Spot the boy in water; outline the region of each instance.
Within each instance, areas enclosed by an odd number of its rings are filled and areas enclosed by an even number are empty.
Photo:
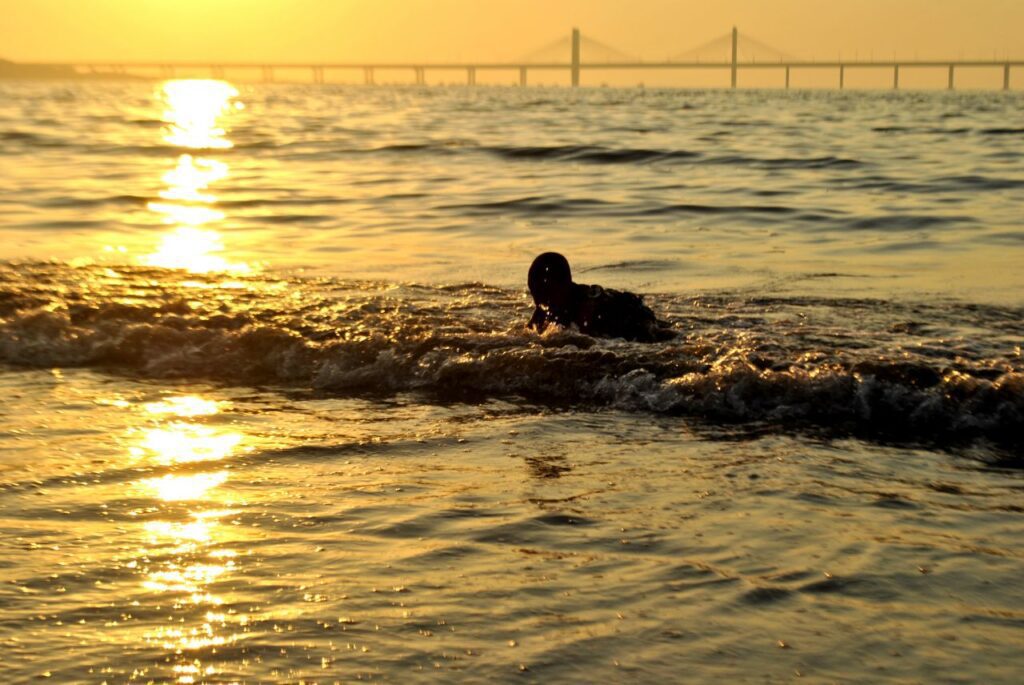
[[[676,335],[668,323],[658,320],[652,310],[643,304],[641,297],[633,293],[602,288],[601,286],[573,283],[568,261],[560,253],[546,252],[535,258],[528,272],[528,285],[537,307],[527,327],[542,333],[551,322],[566,327],[575,324],[582,333],[598,337],[622,338],[640,342],[653,342],[671,339]]]

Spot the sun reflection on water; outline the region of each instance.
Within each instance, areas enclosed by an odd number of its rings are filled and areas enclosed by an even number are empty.
[[[225,162],[184,153],[178,157],[175,167],[166,172],[161,179],[168,186],[159,192],[160,199],[147,203],[147,209],[161,217],[162,222],[173,228],[163,236],[153,252],[139,259],[145,265],[203,273],[219,271],[242,273],[252,270],[248,264],[229,260],[220,254],[225,251],[221,234],[209,226],[225,219],[225,213],[216,207],[217,198],[209,190],[209,186],[229,176],[229,167]],[[239,92],[227,82],[212,80],[179,80],[164,82],[158,95],[165,106],[164,119],[167,123],[163,136],[164,141],[173,146],[193,150],[223,150],[233,147],[222,121],[233,110],[241,108],[241,103],[232,101]]]
[[[142,544],[128,567],[141,569],[140,586],[153,596],[153,604],[170,606],[181,617],[171,625],[149,626],[138,635],[142,643],[168,651],[174,678],[177,683],[199,682],[217,673],[216,667],[206,662],[218,648],[244,639],[248,617],[230,610],[231,595],[225,592],[224,582],[238,570],[239,552],[231,547],[239,542],[239,529],[225,522],[239,512],[221,487],[228,482],[229,472],[226,468],[196,472],[170,473],[137,481],[138,490],[152,498],[164,516],[142,522]],[[157,468],[196,464],[200,469],[206,461],[217,463],[236,455],[244,441],[243,433],[204,424],[229,407],[229,403],[194,395],[177,395],[141,404],[141,415],[157,424],[135,432],[129,451],[134,458]]]
[[[175,423],[165,427],[157,427],[144,430],[142,440],[130,449],[131,453],[138,458],[146,458],[153,463],[160,465],[171,465],[194,462],[222,460],[232,455],[242,438],[241,434],[234,432],[222,432],[208,426],[180,423]]]
[[[240,93],[231,85],[223,81],[203,79],[170,80],[162,84],[161,97],[166,106],[164,116],[167,126],[164,132],[164,139],[172,145],[196,149],[230,149],[233,145],[226,137],[226,131],[219,126],[221,118],[233,108],[232,99]]]
[[[199,416],[208,416],[216,414],[220,411],[221,403],[194,395],[184,395],[171,397],[160,401],[147,403],[143,406],[146,412],[155,415],[172,415],[187,418]]]
[[[236,273],[244,273],[250,271],[251,267],[245,263],[231,262],[216,254],[224,250],[220,234],[211,230],[204,230],[191,227],[180,227],[163,237],[155,252],[145,257],[142,262],[149,266],[177,269],[184,269],[194,273],[204,273],[222,271],[228,271]]]
[[[176,501],[199,500],[203,498],[208,491],[224,483],[228,477],[227,471],[221,471],[214,473],[206,473],[190,475],[166,475],[160,478],[149,479],[143,482],[158,498],[164,501]]]
[[[214,160],[204,159],[197,159],[188,153],[180,156],[177,166],[163,175],[163,181],[167,183],[169,188],[160,192],[160,197],[171,200],[212,203],[216,198],[212,195],[199,192],[205,189],[211,184],[223,179],[228,175],[229,168],[225,163]]]
[[[186,594],[194,604],[202,603],[216,605],[223,603],[221,599],[205,591],[205,588],[234,566],[234,561],[228,561],[223,564],[201,564],[197,563],[182,565],[172,565],[169,570],[150,572],[148,579],[142,584],[148,589],[163,592],[173,592]]]

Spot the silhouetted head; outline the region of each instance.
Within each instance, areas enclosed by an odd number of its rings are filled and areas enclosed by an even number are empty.
[[[528,286],[536,304],[551,306],[561,306],[567,299],[571,290],[572,278],[569,263],[563,255],[553,252],[546,252],[535,258],[529,270],[528,277]]]

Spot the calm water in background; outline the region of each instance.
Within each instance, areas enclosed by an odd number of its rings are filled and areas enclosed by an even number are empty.
[[[1024,665],[1022,442],[1024,431],[1024,138],[1020,94],[628,91],[620,90],[256,87],[203,81],[118,85],[0,84],[0,389],[0,645],[8,682],[237,682],[459,679],[540,682],[744,680],[1016,682]],[[679,340],[656,346],[593,340],[570,331],[526,334],[525,269],[546,248],[567,253],[579,280],[635,289],[680,330]]]

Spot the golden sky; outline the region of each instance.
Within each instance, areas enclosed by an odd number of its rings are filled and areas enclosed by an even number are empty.
[[[1024,0],[136,0],[0,0],[0,57],[20,61],[104,60],[330,61],[335,60],[515,60],[579,26],[584,33],[640,58],[660,60],[687,50],[728,31],[732,25],[789,54],[804,58],[832,58],[841,53],[847,56],[902,57],[1024,57]]]

